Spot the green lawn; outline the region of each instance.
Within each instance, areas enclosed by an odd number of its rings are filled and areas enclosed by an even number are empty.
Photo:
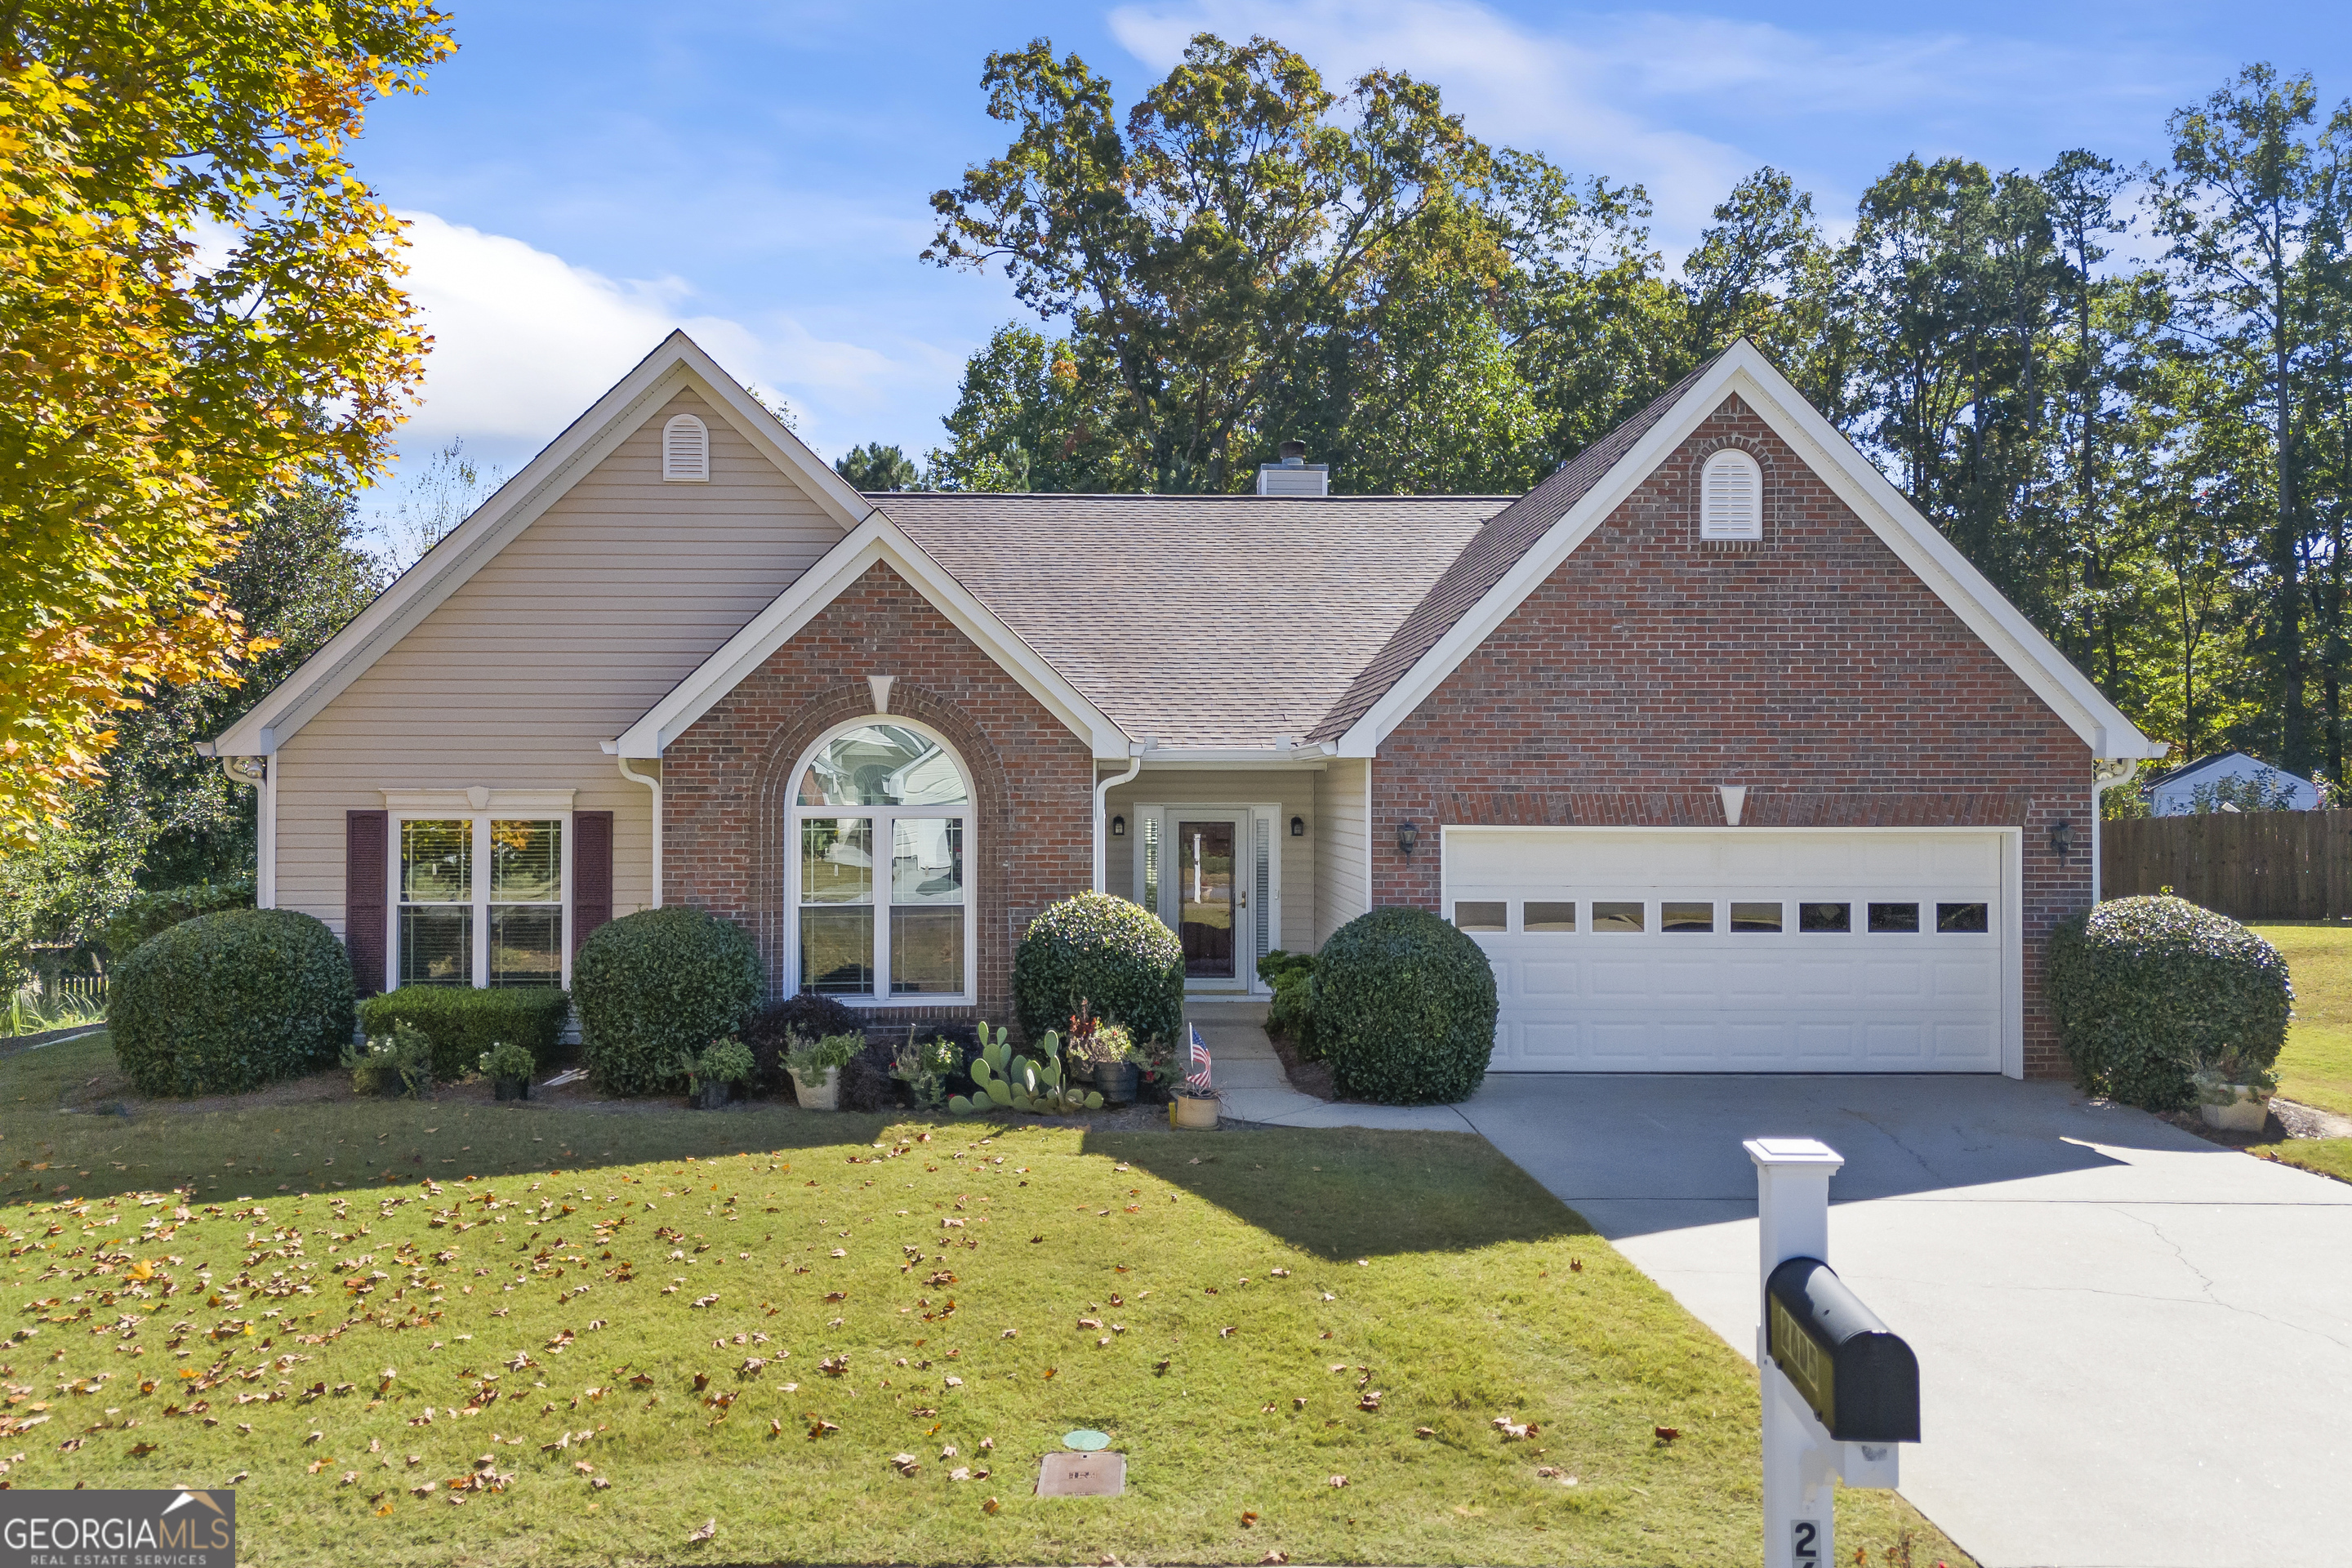
[[[2273,943],[2286,960],[2296,995],[2287,1046],[2277,1064],[2281,1093],[2289,1099],[2352,1116],[2352,923],[2299,923],[2262,924],[2252,928]]]
[[[142,1106],[132,1120],[53,1109],[106,1090],[109,1059],[96,1040],[0,1058],[0,1204],[17,1336],[1,1352],[12,1486],[237,1486],[243,1562],[257,1563],[1750,1563],[1759,1560],[1757,1393],[1753,1370],[1486,1142],[1465,1135],[1307,1131],[1101,1134],[1001,1123],[898,1121],[765,1107],[724,1114],[367,1101],[209,1112]],[[1840,1495],[1841,1561],[1963,1563],[1958,1551],[1893,1493]],[[1130,1465],[1125,1498],[1034,1498],[1039,1458],[1080,1426],[1108,1432]],[[1497,1417],[1537,1428],[1508,1441]]]

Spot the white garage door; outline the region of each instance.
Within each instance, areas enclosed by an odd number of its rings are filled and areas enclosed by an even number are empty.
[[[1497,828],[1447,826],[1443,846],[1446,912],[1489,953],[1500,994],[1496,1070],[1617,1071],[2001,1071],[2008,1031],[2015,912],[2004,834],[1981,831]]]

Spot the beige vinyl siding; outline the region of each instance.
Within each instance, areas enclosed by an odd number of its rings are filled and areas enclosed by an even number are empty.
[[[599,743],[619,734],[839,541],[843,531],[823,509],[733,427],[722,411],[688,389],[654,412],[606,458],[282,745],[278,756],[278,903],[318,916],[341,931],[345,811],[381,807],[381,789],[472,787],[577,790],[575,809],[614,812],[614,915],[650,905],[651,792],[624,779]],[[703,484],[660,480],[661,426],[678,411],[698,415],[711,432],[711,480]],[[635,772],[656,774],[658,763],[635,763]]]
[[[1242,807],[1273,804],[1279,807],[1275,831],[1280,867],[1280,928],[1276,945],[1293,952],[1308,949],[1316,932],[1316,781],[1322,775],[1310,770],[1147,770],[1131,784],[1110,791],[1106,816],[1125,815],[1129,826],[1127,838],[1107,839],[1106,889],[1124,898],[1135,898],[1135,868],[1139,845],[1137,807],[1150,805],[1212,805]],[[1288,822],[1293,815],[1307,818],[1307,836],[1289,837]]]
[[[1369,759],[1334,759],[1327,771],[1314,775],[1316,816],[1310,819],[1316,853],[1314,950],[1318,950],[1341,925],[1369,910],[1367,822]]]

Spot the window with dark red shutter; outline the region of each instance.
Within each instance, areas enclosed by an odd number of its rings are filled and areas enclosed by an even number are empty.
[[[597,928],[611,920],[613,913],[613,845],[614,814],[610,811],[579,811],[572,814],[573,840],[572,952],[576,955],[582,942]]]
[[[381,809],[348,811],[346,815],[346,841],[344,940],[359,995],[373,995],[384,990],[388,919],[388,812]]]

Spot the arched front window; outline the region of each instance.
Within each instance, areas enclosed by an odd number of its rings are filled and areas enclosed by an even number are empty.
[[[792,894],[799,986],[847,999],[883,1002],[904,995],[942,1000],[964,997],[971,965],[967,853],[971,846],[968,783],[957,757],[937,736],[902,721],[877,717],[840,729],[823,740],[799,764],[793,815],[796,871]]]

